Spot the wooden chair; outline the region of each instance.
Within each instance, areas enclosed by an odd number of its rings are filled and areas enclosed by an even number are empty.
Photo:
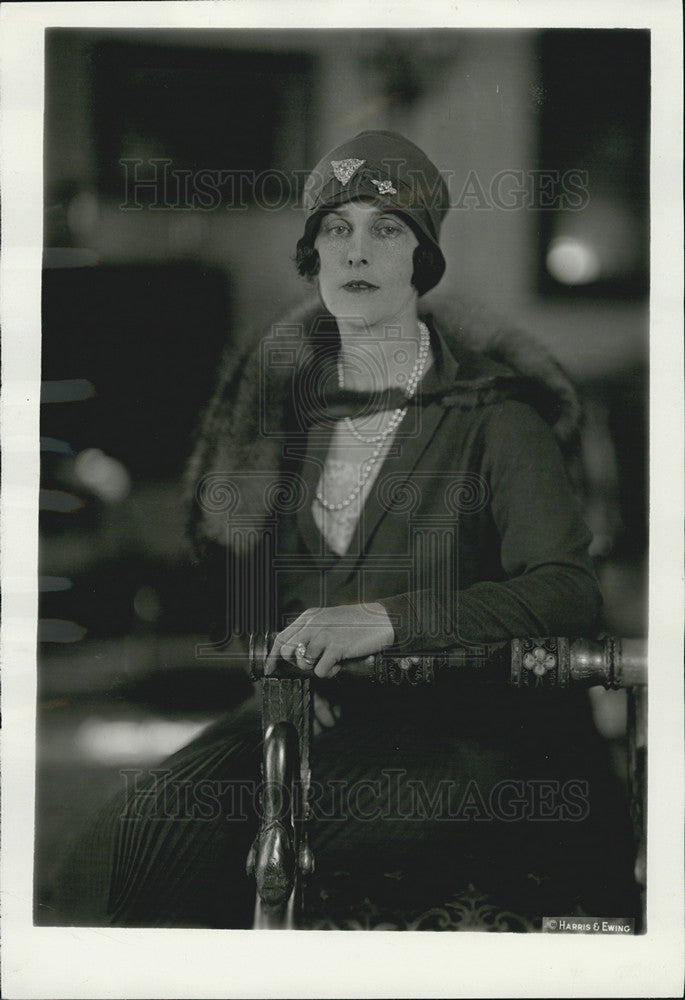
[[[379,685],[439,684],[441,675],[457,670],[475,684],[509,684],[522,689],[564,689],[601,685],[610,690],[628,690],[628,767],[630,812],[635,841],[635,880],[641,889],[643,914],[645,885],[646,749],[646,641],[639,639],[606,638],[600,641],[549,637],[523,638],[481,647],[458,647],[445,652],[402,659],[382,654],[345,663],[343,671]],[[247,869],[256,879],[255,928],[298,928],[305,908],[305,882],[315,867],[307,836],[307,796],[311,781],[310,756],[312,725],[312,707],[309,680],[283,660],[274,676],[264,677],[264,662],[274,634],[252,634],[250,641],[251,676],[262,685],[263,765],[262,823],[247,860]],[[296,800],[304,806],[295,812],[291,806]]]

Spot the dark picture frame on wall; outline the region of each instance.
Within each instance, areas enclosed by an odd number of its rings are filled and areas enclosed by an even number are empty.
[[[540,79],[538,160],[542,187],[558,177],[567,177],[570,189],[564,202],[539,213],[538,291],[543,295],[560,298],[642,299],[648,294],[649,238],[649,160],[650,32],[643,30],[619,30],[558,29],[542,31],[538,38],[538,62]]]

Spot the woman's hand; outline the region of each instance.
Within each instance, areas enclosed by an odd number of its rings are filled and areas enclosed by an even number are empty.
[[[394,643],[394,630],[386,610],[381,604],[373,603],[368,605],[346,605],[329,608],[311,608],[304,612],[290,625],[277,635],[265,665],[265,675],[273,674],[279,657],[292,662],[304,671],[311,670],[320,678],[335,676],[339,672],[341,660],[359,658],[374,654]]]

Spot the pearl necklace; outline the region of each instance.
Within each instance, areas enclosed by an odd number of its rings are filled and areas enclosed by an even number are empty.
[[[345,418],[346,425],[355,437],[364,444],[374,444],[375,448],[371,456],[363,465],[359,483],[346,498],[335,504],[326,500],[319,488],[316,494],[316,500],[328,511],[339,511],[349,506],[362,491],[380,457],[386,440],[397,427],[406,414],[408,408],[406,404],[396,408],[383,432],[367,437],[362,435],[355,426],[350,416]],[[405,392],[408,401],[415,395],[424,370],[430,347],[430,336],[428,328],[423,322],[419,321],[420,338],[417,359],[407,382]],[[339,353],[337,362],[339,388],[344,389],[344,374],[341,355]]]

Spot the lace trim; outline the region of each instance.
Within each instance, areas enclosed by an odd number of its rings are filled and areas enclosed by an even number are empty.
[[[315,500],[312,505],[312,513],[315,524],[332,550],[341,557],[346,553],[353,537],[365,502],[376,479],[380,466],[380,462],[369,477],[360,493],[349,506],[340,510],[332,511],[323,507]],[[361,473],[359,463],[349,462],[327,458],[318,487],[326,498],[335,503],[347,496],[358,485]]]

